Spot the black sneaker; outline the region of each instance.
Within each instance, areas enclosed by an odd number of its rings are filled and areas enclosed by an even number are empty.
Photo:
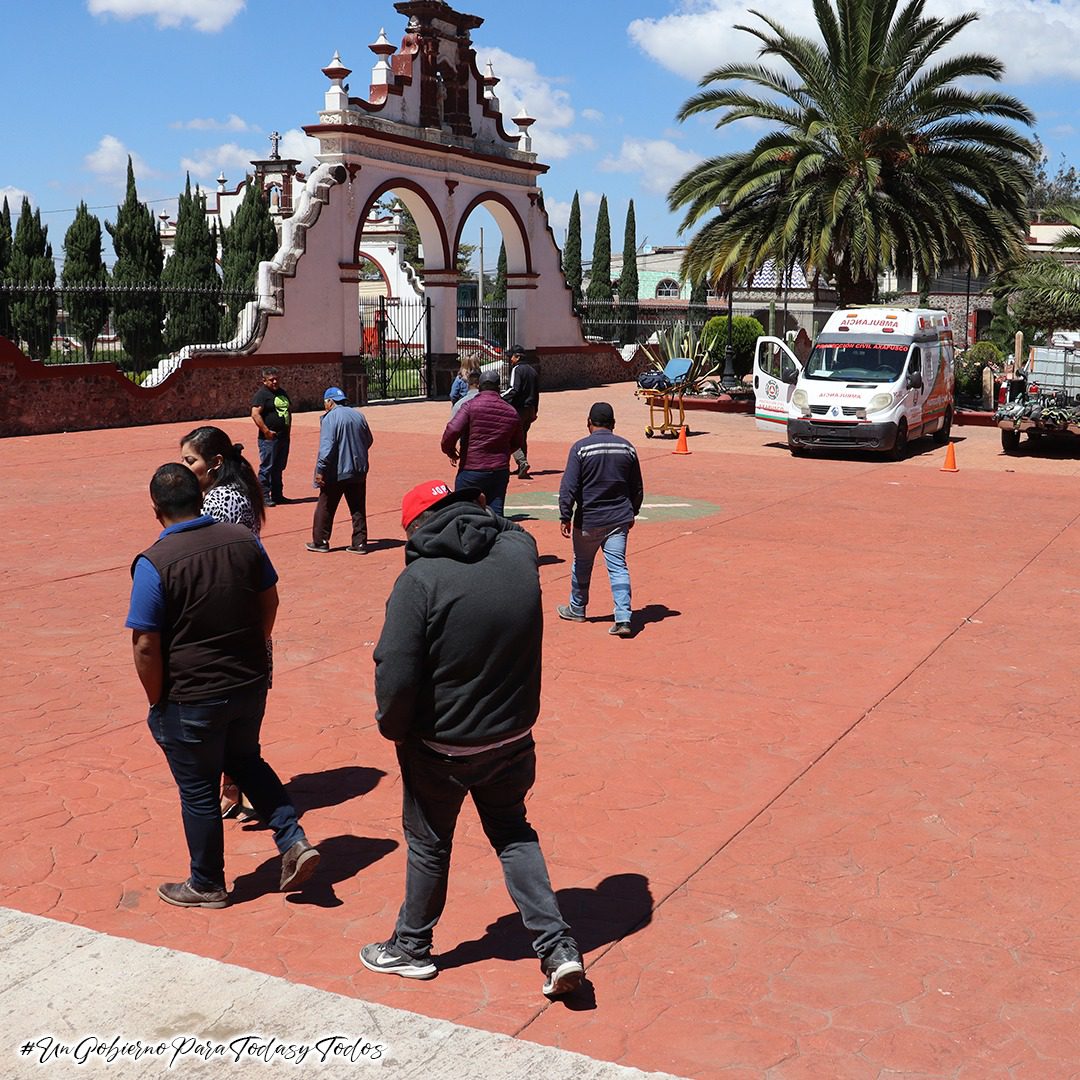
[[[437,974],[437,968],[431,960],[415,960],[398,952],[388,943],[380,943],[376,942],[363,947],[359,954],[362,964],[368,969],[374,972],[396,974],[405,978],[420,979],[431,979]]]
[[[549,997],[555,997],[570,993],[580,986],[584,978],[584,968],[581,956],[574,942],[564,941],[557,945],[550,954],[541,960],[541,969],[547,978],[542,990],[543,994]]]
[[[305,545],[306,549],[311,552],[322,553],[327,553],[331,550],[328,542],[319,543],[311,542]]]
[[[585,615],[573,612],[569,605],[557,605],[556,612],[559,618],[568,621],[581,622],[585,622]]]
[[[346,552],[358,554],[368,554],[368,549],[366,545],[351,545],[346,548]]]
[[[627,638],[632,636],[632,628],[629,622],[615,623],[609,630],[609,634],[616,636]]]

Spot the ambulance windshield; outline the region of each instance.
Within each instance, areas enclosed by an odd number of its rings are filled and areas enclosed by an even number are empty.
[[[818,342],[807,361],[803,377],[835,381],[889,383],[896,381],[903,372],[911,346],[907,343],[885,344],[846,341],[842,342]]]

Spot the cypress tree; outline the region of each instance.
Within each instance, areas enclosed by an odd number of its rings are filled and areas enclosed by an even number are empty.
[[[118,209],[115,224],[106,223],[117,258],[111,278],[117,289],[114,295],[114,323],[133,370],[145,370],[163,350],[162,332],[163,312],[160,285],[163,262],[163,253],[152,211],[138,199],[130,155],[128,161],[126,199]]]
[[[80,341],[86,361],[92,362],[97,338],[106,324],[108,315],[108,299],[104,289],[108,277],[102,256],[102,231],[99,219],[90,213],[84,201],[79,204],[75,217],[65,235],[64,242],[65,260],[62,274],[68,323],[74,336]]]
[[[629,202],[625,223],[623,253],[618,292],[623,344],[627,344],[634,340],[635,332],[639,282],[636,258],[636,221],[633,198]]]
[[[269,207],[261,192],[250,181],[246,186],[243,199],[230,224],[222,232],[222,269],[223,285],[231,315],[231,325],[224,332],[223,337],[231,338],[235,332],[236,320],[245,303],[254,297],[259,262],[272,260],[279,246],[277,234],[269,212]]]
[[[16,291],[11,311],[15,335],[26,343],[29,355],[35,359],[46,360],[51,357],[52,343],[56,325],[55,267],[51,247],[47,242],[47,229],[41,225],[39,209],[31,213],[28,197],[24,196],[12,244],[12,254],[9,266],[9,278],[17,285],[32,286],[24,291]]]
[[[12,251],[12,239],[11,216],[7,198],[5,195],[0,213],[0,336],[12,340],[14,333],[10,312],[10,298],[4,287],[9,277],[9,267]]]
[[[200,193],[192,194],[189,175],[184,192],[180,197],[173,253],[166,263],[162,275],[166,308],[168,313],[165,331],[166,346],[171,352],[190,344],[214,342],[218,336],[220,320],[219,301],[221,284],[216,267],[216,244],[207,222],[205,211],[205,199]]]
[[[507,295],[507,265],[505,243],[500,244],[495,281],[490,296],[490,301],[495,304],[505,304]]]
[[[610,228],[607,200],[605,195],[601,199],[598,213],[589,283],[586,294],[586,299],[600,308],[590,320],[593,334],[606,339],[610,339],[614,329],[611,317],[610,307],[613,299],[611,284],[611,251]]]
[[[579,193],[575,191],[571,206],[566,244],[563,253],[563,268],[566,281],[573,294],[573,301],[575,308],[580,304],[582,297],[581,224]]]
[[[611,250],[610,225],[606,195],[601,198],[598,214],[589,283],[586,295],[589,300],[610,302],[613,298],[611,283]]]

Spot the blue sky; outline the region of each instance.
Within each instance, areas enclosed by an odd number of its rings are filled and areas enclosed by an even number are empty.
[[[122,196],[127,154],[134,156],[139,197],[172,212],[186,172],[212,190],[220,170],[235,185],[250,158],[267,156],[271,130],[283,133],[282,154],[311,160],[312,152],[300,128],[316,121],[327,81],[320,71],[337,49],[352,74],[353,93],[363,86],[374,58],[367,48],[384,25],[391,41],[399,43],[405,24],[389,0],[326,0],[317,4],[262,0],[7,0],[3,6],[7,45],[0,81],[3,116],[0,197],[7,195],[15,215],[24,192],[41,211],[57,257],[74,208],[81,199],[110,221]],[[456,5],[487,20],[473,36],[481,67],[492,60],[504,113],[513,115],[523,103],[535,118],[534,148],[551,168],[544,182],[546,204],[560,242],[574,191],[582,193],[586,258],[600,194],[609,196],[614,246],[619,249],[627,200],[635,200],[639,244],[679,243],[678,220],[666,210],[665,194],[673,181],[700,158],[751,144],[762,132],[747,122],[716,132],[705,118],[677,124],[674,116],[703,72],[727,62],[754,60],[755,40],[731,27],[755,21],[744,3],[714,0],[465,0]],[[1007,65],[1005,88],[1025,100],[1038,116],[1037,134],[1047,148],[1053,172],[1061,153],[1080,166],[1080,134],[1072,119],[1080,78],[1080,0],[968,0],[962,7],[980,12],[980,20],[958,38],[963,49],[999,55]],[[795,31],[813,32],[808,0],[773,0],[758,6]],[[484,224],[487,249],[496,226],[479,212],[467,228],[467,240]],[[951,2],[929,0],[928,11],[948,16],[957,9]]]

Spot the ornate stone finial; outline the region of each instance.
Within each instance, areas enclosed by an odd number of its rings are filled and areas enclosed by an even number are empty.
[[[513,123],[521,129],[519,137],[519,149],[529,153],[532,150],[531,137],[528,129],[536,122],[535,118],[531,117],[523,106],[518,113],[513,119]]]
[[[227,183],[226,177],[222,169],[217,178],[218,189],[219,193],[225,192]]]
[[[169,218],[168,210],[163,209],[158,213],[158,218],[160,223],[159,228],[159,232],[163,234],[167,231]]]
[[[381,28],[377,41],[367,47],[378,56],[383,58],[388,57],[394,53],[396,47],[386,38],[385,28]]]
[[[333,57],[329,64],[321,70],[326,77],[331,80],[335,86],[340,87],[343,80],[351,74],[351,70],[343,65],[337,50],[336,49]]]
[[[277,160],[280,158],[279,150],[280,134],[275,130],[270,133],[269,137],[271,144],[271,148],[270,159]]]

